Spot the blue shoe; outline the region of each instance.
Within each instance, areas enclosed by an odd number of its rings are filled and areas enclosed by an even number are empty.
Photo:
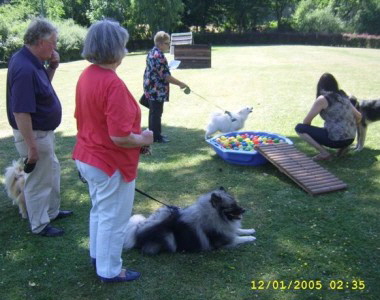
[[[58,214],[53,220],[57,220],[60,219],[65,218],[72,215],[73,213],[73,211],[67,210],[60,210]]]
[[[102,283],[114,283],[132,281],[137,279],[142,275],[139,272],[131,270],[126,270],[125,275],[125,277],[115,276],[117,277],[110,278],[106,278],[99,276],[98,276]]]
[[[49,237],[53,237],[62,236],[64,233],[64,231],[65,230],[53,227],[52,227],[49,223],[42,231],[37,234],[39,235]]]
[[[94,269],[96,270],[96,259],[91,257],[91,263]]]

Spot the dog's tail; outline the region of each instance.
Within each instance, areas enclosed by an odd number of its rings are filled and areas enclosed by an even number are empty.
[[[146,219],[143,215],[139,214],[135,215],[133,215],[129,220],[128,224],[127,225],[127,231],[124,242],[123,247],[125,249],[132,249],[136,244],[136,236],[137,228],[138,230],[140,224],[144,223]]]
[[[15,204],[15,197],[18,195],[13,195],[14,186],[17,184],[17,179],[21,176],[23,176],[21,163],[18,161],[13,161],[12,165],[6,168],[5,175],[4,183],[8,197],[12,199],[13,199],[13,204]]]

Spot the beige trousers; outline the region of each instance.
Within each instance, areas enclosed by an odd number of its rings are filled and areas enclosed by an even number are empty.
[[[33,131],[38,149],[39,158],[33,171],[26,176],[24,192],[28,216],[32,232],[37,234],[46,227],[47,224],[58,215],[60,206],[60,165],[55,153],[55,136],[53,131]],[[23,137],[18,129],[13,131],[16,149],[22,158],[26,158],[28,153],[28,149]]]

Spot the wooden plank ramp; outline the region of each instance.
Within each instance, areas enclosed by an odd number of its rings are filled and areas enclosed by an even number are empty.
[[[256,150],[264,156],[269,161],[274,165],[282,172],[284,173],[309,194],[314,195],[331,192],[347,188],[347,184],[342,181],[301,152],[297,150],[294,146],[286,143],[282,143],[280,144],[264,144],[256,146]]]

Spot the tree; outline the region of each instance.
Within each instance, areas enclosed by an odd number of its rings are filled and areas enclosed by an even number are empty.
[[[344,31],[344,23],[338,16],[334,14],[334,11],[331,5],[324,6],[325,4],[317,2],[313,0],[302,0],[299,4],[294,15],[294,18],[296,22],[296,29],[302,32],[315,32],[334,33],[338,33]]]
[[[225,0],[221,2],[221,3],[224,8],[224,26],[231,26],[231,29],[235,30],[239,32],[243,32],[255,30],[257,26],[260,21],[264,21],[265,16],[267,15],[268,9],[267,2],[262,0]]]
[[[9,2],[11,9],[26,11],[30,12],[30,15],[38,15],[52,20],[56,20],[61,18],[64,14],[63,6],[63,2],[60,0],[11,0]]]
[[[217,20],[220,12],[218,5],[220,1],[216,0],[202,1],[204,0],[184,0],[184,12],[182,16],[182,20],[183,24],[190,28],[191,26],[195,26],[198,30],[199,27],[201,31],[205,31],[207,24]]]
[[[111,18],[123,24],[126,19],[127,14],[130,13],[131,5],[131,0],[89,0],[90,8],[87,13],[90,20],[92,22],[106,18]]]
[[[173,29],[178,26],[180,21],[180,17],[183,11],[184,6],[181,0],[157,0],[153,1],[149,0],[133,0],[132,5],[136,14],[136,19],[139,24],[147,24],[149,33],[150,33],[152,37],[155,32],[162,30],[169,32]]]
[[[330,4],[333,8],[337,15],[346,23],[347,27],[350,31],[361,33],[365,33],[380,34],[380,0],[330,0]]]
[[[293,13],[296,6],[300,1],[301,0],[270,0],[270,8],[274,15],[276,20],[277,20],[277,27],[279,31],[283,30],[284,25],[284,16],[287,9],[291,11],[289,13],[289,16]]]
[[[359,33],[380,34],[380,0],[369,0],[362,4],[364,5],[358,10],[358,12],[355,16],[349,23],[353,30]]]
[[[64,13],[64,17],[65,19],[69,18],[73,19],[76,23],[86,27],[90,24],[90,20],[87,14],[90,10],[90,0],[62,0],[63,4]]]
[[[303,30],[307,27],[309,28],[313,27],[313,30],[317,30],[317,26],[321,30],[323,29],[328,32],[332,31],[337,32],[346,31],[360,33],[380,34],[380,0],[319,0],[315,1],[307,0],[302,0],[298,6],[294,17],[298,25],[298,29]]]

